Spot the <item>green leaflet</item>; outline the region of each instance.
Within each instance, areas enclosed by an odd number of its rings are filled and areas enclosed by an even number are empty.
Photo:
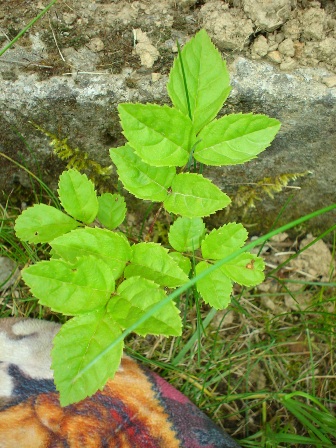
[[[112,160],[117,167],[117,171],[120,179],[123,183],[125,188],[136,197],[147,200],[162,202],[167,196],[167,189],[169,188],[176,173],[175,167],[157,167],[151,166],[144,162],[134,151],[129,144],[122,147],[110,149],[110,156]]]
[[[196,286],[204,301],[213,307],[217,309],[222,309],[226,308],[229,304],[231,299],[230,298],[233,286],[230,280],[223,272],[221,268],[219,268],[197,282]],[[196,265],[196,275],[197,275],[209,268],[211,265],[204,261],[202,261]]]
[[[119,278],[122,274],[126,264],[131,255],[131,248],[126,238],[122,235],[105,229],[93,228],[85,228],[83,229],[77,229],[67,234],[53,240],[50,244],[52,248],[52,255],[56,255],[70,262],[75,262],[78,257],[85,257],[92,255],[103,260],[111,269],[114,279]]]
[[[97,219],[108,229],[112,230],[116,228],[124,221],[126,214],[126,204],[124,199],[120,194],[116,194],[105,193],[98,197],[99,211],[98,209]]]
[[[140,276],[149,280],[152,280],[160,285],[173,288],[182,285],[188,281],[188,277],[169,255],[167,249],[163,248],[160,244],[152,243],[140,243],[132,246],[132,253],[131,262],[125,269],[124,274],[125,278],[136,276]]]
[[[43,261],[22,270],[22,277],[33,293],[39,300],[42,305],[49,306],[52,310],[69,315],[74,315],[88,312],[103,306],[108,300],[115,287],[114,280],[111,269],[104,261],[92,256],[86,256],[78,259],[73,263],[69,263],[62,260],[57,260]]]
[[[61,203],[66,212],[78,220],[88,224],[94,221],[98,212],[98,202],[93,183],[84,175],[73,169],[62,172],[59,181],[59,187],[58,192]]]
[[[201,240],[204,236],[205,230],[205,225],[200,217],[195,218],[179,217],[171,226],[169,232],[168,237],[170,245],[176,250],[180,252],[192,252],[200,247]]]
[[[192,132],[193,129],[191,120],[176,109],[165,106],[161,106],[154,104],[130,104],[123,103],[118,106],[120,118],[124,133],[130,144],[141,159],[150,165],[155,166],[184,166],[188,161],[190,149],[194,143],[195,137]]]
[[[224,264],[220,269],[223,273],[233,281],[248,287],[257,285],[263,282],[265,276],[263,271],[265,267],[264,262],[262,258],[250,253],[246,252],[239,255],[235,258],[229,262]]]
[[[191,115],[195,131],[197,133],[216,116],[230,92],[230,84],[229,74],[226,68],[226,63],[222,59],[220,54],[212,43],[205,30],[202,30],[184,46],[182,53],[182,60],[185,72],[191,111]],[[188,107],[181,65],[180,56],[175,61],[170,73],[167,89],[170,97],[175,107],[181,111],[184,115],[188,116]]]
[[[181,173],[176,176],[172,182],[171,191],[168,197],[164,202],[165,209],[169,212],[182,215],[190,218],[207,216],[227,206],[231,201],[229,197],[210,181],[202,176],[202,175],[190,173]]]
[[[54,339],[54,347],[52,351],[52,365],[56,387],[60,394],[60,400],[62,407],[77,402],[95,393],[98,389],[102,389],[108,379],[113,377],[119,366],[122,357],[123,341],[118,344],[114,349],[109,351],[92,365],[90,369],[80,376],[77,376],[80,370],[86,366],[99,355],[102,351],[108,347],[112,340],[120,336],[121,332],[120,328],[105,310],[97,310],[90,313],[75,317],[64,324],[59,332]]]
[[[191,270],[191,262],[189,258],[185,256],[184,256],[179,252],[169,252],[168,254],[178,265],[188,277]]]
[[[30,243],[45,243],[78,227],[79,223],[56,208],[41,203],[27,209],[16,219],[15,230],[17,237],[23,241],[27,241]]]
[[[203,129],[198,136],[201,141],[196,147],[194,153],[195,159],[208,165],[230,165],[241,164],[254,158],[268,146],[274,138],[281,126],[278,120],[261,115],[250,114],[234,114],[225,116],[212,122]]]
[[[123,282],[118,288],[117,293],[108,304],[108,310],[116,321],[122,328],[126,328],[133,324],[146,312],[150,310],[152,306],[164,299],[166,295],[164,291],[157,284],[152,281],[137,276],[131,277]],[[171,336],[179,336],[181,333],[182,325],[178,310],[173,302],[170,302],[159,311],[155,313],[143,324],[137,327],[135,332],[140,335],[145,336],[148,334]]]
[[[211,233],[206,236],[202,242],[201,247],[203,257],[207,259],[219,260],[229,255],[234,252],[239,248],[242,247],[246,240],[248,235],[246,230],[241,223],[229,223],[217,229],[212,230]]]

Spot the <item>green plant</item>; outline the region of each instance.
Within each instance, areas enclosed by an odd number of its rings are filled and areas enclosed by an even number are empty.
[[[229,223],[207,234],[202,218],[226,207],[230,202],[229,197],[201,174],[202,164],[218,166],[243,163],[254,158],[270,144],[281,126],[278,121],[263,115],[245,114],[234,114],[215,119],[230,91],[229,78],[225,63],[203,29],[180,51],[171,71],[167,88],[174,107],[145,104],[119,104],[119,112],[124,134],[129,142],[124,146],[110,150],[110,155],[125,188],[138,198],[160,203],[160,208],[172,214],[174,221],[169,230],[170,251],[159,244],[146,241],[131,245],[123,234],[115,230],[124,220],[127,211],[124,199],[118,194],[105,193],[97,197],[93,184],[86,176],[73,169],[63,172],[59,181],[58,195],[65,212],[40,203],[28,209],[16,220],[15,231],[20,239],[34,244],[47,242],[51,245],[50,260],[42,261],[23,270],[22,277],[42,305],[72,317],[63,327],[55,339],[52,353],[55,382],[60,394],[62,406],[82,399],[103,387],[108,378],[113,376],[119,365],[122,354],[124,336],[133,330],[139,335],[156,334],[177,336],[181,334],[181,320],[175,302],[166,296],[165,288],[174,289],[187,283],[190,275],[197,291],[208,305],[221,310],[229,305],[233,282],[252,287],[263,280],[264,260],[243,248],[248,233],[240,223]],[[106,229],[98,228],[97,221]]]

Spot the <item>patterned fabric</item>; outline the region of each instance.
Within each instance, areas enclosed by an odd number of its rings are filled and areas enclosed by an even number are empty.
[[[53,337],[59,329],[59,325],[35,320],[0,319],[0,448],[56,448],[60,447],[119,448],[233,448],[240,447],[184,396],[159,376],[140,365],[131,358],[124,356],[120,367],[113,380],[108,381],[103,390],[77,404],[61,407],[53,381],[49,354]]]

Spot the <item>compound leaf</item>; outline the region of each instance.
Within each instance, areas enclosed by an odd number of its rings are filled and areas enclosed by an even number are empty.
[[[22,277],[33,293],[39,300],[41,304],[49,307],[53,310],[68,315],[74,315],[88,312],[103,306],[108,300],[111,294],[114,290],[115,284],[112,272],[108,265],[102,260],[92,256],[78,258],[73,264],[62,260],[53,260],[40,262],[27,268],[22,271]]]
[[[118,287],[117,294],[108,304],[108,309],[113,317],[122,328],[126,328],[133,324],[156,304],[165,298],[166,294],[154,281],[136,276],[126,280]],[[153,314],[142,324],[137,327],[134,331],[138,334],[144,336],[151,334],[169,336],[176,336],[180,335],[182,326],[179,311],[173,302],[170,302]]]
[[[218,260],[228,256],[239,248],[241,248],[247,239],[248,233],[242,224],[229,223],[219,228],[212,230],[204,239],[202,242],[201,247],[203,257],[207,259]]]
[[[140,243],[132,246],[132,252],[131,263],[125,268],[124,275],[126,279],[135,276],[140,276],[149,280],[152,280],[160,285],[173,288],[182,285],[188,281],[188,277],[177,264],[169,255],[167,249],[163,248],[160,244],[152,243]]]
[[[212,122],[202,129],[199,135],[200,142],[197,145],[194,152],[195,159],[202,163],[209,165],[230,165],[241,164],[254,158],[269,146],[281,126],[278,120],[261,115],[250,114],[234,114],[225,116]]]
[[[245,286],[254,286],[259,284],[263,281],[265,276],[263,271],[265,267],[264,262],[262,258],[250,253],[246,252],[239,255],[229,262],[222,265],[221,270],[223,273],[233,281]]]
[[[83,229],[77,229],[67,234],[57,238],[51,242],[52,250],[52,254],[60,257],[69,262],[75,262],[78,257],[84,257],[92,255],[103,260],[111,269],[112,274],[115,279],[119,278],[123,272],[127,262],[130,258],[131,254],[131,248],[126,238],[121,234],[104,229],[94,228],[85,228]]]
[[[218,51],[212,43],[205,30],[200,30],[184,47],[179,57],[175,59],[173,67],[171,70],[167,87],[169,95],[175,107],[181,111],[184,115],[188,115],[189,112],[181,64],[181,56],[185,73],[190,105],[192,120],[194,124],[195,132],[197,133],[216,116],[231,91],[229,75],[225,62]]]
[[[27,241],[30,243],[44,243],[49,242],[55,238],[78,227],[79,223],[64,213],[54,207],[43,204],[37,204],[22,212],[22,214],[16,219],[15,230],[17,237],[23,241]]]
[[[123,347],[123,340],[98,359],[97,358],[121,333],[121,329],[105,310],[97,310],[88,314],[77,316],[65,323],[54,339],[54,346],[52,352],[52,365],[56,387],[60,394],[60,400],[62,407],[77,402],[95,393],[98,389],[102,389],[109,378],[113,377],[120,364]],[[97,360],[87,371],[80,375],[81,370],[87,366],[92,360]]]
[[[98,197],[99,211],[98,209],[97,219],[108,229],[112,230],[116,228],[124,221],[126,214],[126,204],[124,198],[118,194],[105,193]]]
[[[130,104],[123,103],[118,106],[118,109],[124,134],[141,159],[150,165],[155,166],[182,166],[187,163],[189,156],[189,150],[192,146],[194,139],[192,132],[192,124],[189,118],[176,109],[165,106],[161,106],[154,104]]]
[[[171,191],[167,198],[164,202],[164,206],[168,212],[182,215],[190,218],[207,216],[225,207],[231,202],[230,198],[209,180],[198,174],[190,173],[183,173],[176,175],[172,183]]]
[[[151,166],[143,161],[134,151],[129,144],[122,147],[110,149],[110,156],[112,160],[117,167],[117,171],[120,179],[123,183],[126,189],[135,196],[141,199],[162,202],[167,196],[167,189],[169,188],[176,173],[175,167],[157,167]]]
[[[213,307],[217,309],[222,309],[226,308],[229,304],[231,299],[231,294],[233,286],[231,281],[223,272],[220,267],[218,269],[212,272],[197,282],[196,286],[198,291],[201,295],[204,301]],[[204,261],[202,261],[196,265],[196,275],[200,274],[211,266],[211,265]]]
[[[82,174],[76,170],[72,169],[63,172],[60,177],[59,182],[59,187],[58,192],[61,203],[66,212],[78,220],[88,224],[94,221],[98,212],[98,202],[96,193],[94,189],[94,184],[89,180],[85,174]]]
[[[202,219],[198,217],[195,218],[179,217],[171,226],[169,231],[168,238],[170,245],[176,250],[180,252],[192,252],[200,247],[200,242],[204,236],[205,230],[205,225]]]

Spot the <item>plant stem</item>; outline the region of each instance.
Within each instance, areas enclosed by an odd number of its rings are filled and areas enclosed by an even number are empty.
[[[163,207],[163,203],[162,202],[158,210],[155,215],[152,223],[146,236],[144,241],[148,242],[153,231],[154,227],[155,224],[160,214]]]

